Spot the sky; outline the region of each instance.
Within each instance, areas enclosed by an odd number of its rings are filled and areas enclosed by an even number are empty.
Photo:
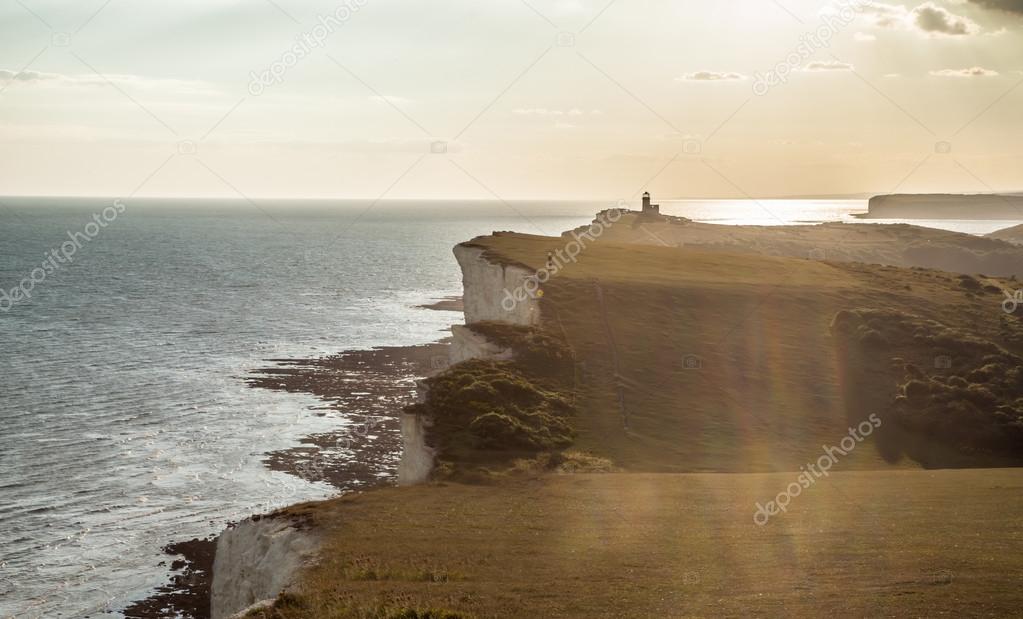
[[[953,0],[900,3],[794,0],[193,0],[6,0],[0,4],[0,195],[175,196],[306,198],[634,199],[644,188],[663,198],[747,198],[919,192],[1023,191],[1023,0]]]

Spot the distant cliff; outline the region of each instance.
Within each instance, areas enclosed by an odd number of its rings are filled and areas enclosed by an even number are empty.
[[[989,238],[1006,241],[1018,245],[1023,244],[1023,225],[1019,225],[1001,229],[986,235]]]
[[[1023,220],[1023,194],[977,194],[967,195],[945,194],[894,194],[877,196],[870,199],[868,213],[860,217],[870,219],[986,219]]]

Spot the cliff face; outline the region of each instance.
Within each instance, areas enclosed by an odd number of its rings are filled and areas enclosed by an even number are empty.
[[[525,282],[535,274],[519,266],[497,264],[487,260],[482,249],[467,245],[457,245],[453,251],[462,271],[465,323],[469,324],[486,321],[492,321],[523,325],[533,325],[539,323],[540,313],[538,301],[526,293]],[[401,429],[403,449],[398,469],[398,485],[414,485],[426,482],[434,469],[436,453],[427,443],[426,436],[433,420],[420,415],[403,413],[401,417]],[[506,360],[512,358],[512,351],[491,342],[484,336],[463,325],[453,325],[452,330],[452,342],[449,354],[449,366],[473,359]],[[421,383],[419,397],[420,403],[426,399],[426,385]]]
[[[419,415],[410,414],[403,412],[401,416],[401,422],[402,452],[397,471],[399,485],[404,486],[425,483],[428,479],[434,467],[436,452],[426,443],[426,433],[432,421]],[[425,386],[420,385],[420,401],[425,395]]]
[[[246,520],[222,533],[217,542],[211,600],[211,619],[226,619],[258,602],[274,598],[284,589],[292,584],[299,569],[314,559],[318,544],[314,535],[300,529],[287,517],[273,518],[262,517]]]
[[[485,321],[495,321],[530,326],[540,323],[539,301],[528,294],[527,280],[536,274],[519,266],[493,263],[486,259],[482,248],[463,244],[455,247],[453,251],[463,273],[463,296],[465,320],[467,324]]]
[[[496,344],[483,335],[463,325],[452,325],[452,341],[449,353],[449,364],[454,365],[472,359],[510,360],[513,356],[511,348],[504,348]]]

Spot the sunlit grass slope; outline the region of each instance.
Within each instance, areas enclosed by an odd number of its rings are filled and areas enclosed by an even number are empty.
[[[1017,469],[957,471],[877,471],[836,473],[802,493],[785,513],[761,528],[751,521],[755,503],[771,497],[792,481],[793,474],[629,474],[556,476],[491,486],[449,485],[383,490],[336,500],[305,509],[328,540],[321,564],[306,575],[303,593],[280,602],[278,611],[255,616],[289,619],[359,617],[444,617],[420,611],[443,608],[456,617],[501,618],[569,617],[588,618],[787,617],[1017,617],[1023,601],[1018,579],[1023,570],[1023,542],[1017,517],[1023,507],[1023,479]]]
[[[544,329],[563,334],[578,360],[576,384],[579,392],[578,447],[608,458],[630,471],[755,471],[794,470],[819,456],[823,445],[834,445],[857,423],[873,412],[881,413],[893,395],[894,383],[875,393],[861,382],[852,383],[856,373],[887,372],[887,367],[849,369],[838,351],[830,327],[835,314],[842,309],[870,308],[918,315],[1018,350],[1018,344],[1005,340],[1002,295],[995,280],[983,280],[989,289],[967,290],[955,275],[935,271],[602,242],[592,243],[543,287]],[[545,267],[548,252],[564,248],[566,240],[515,234],[501,234],[475,239],[472,243],[486,248],[491,259],[538,269]],[[884,468],[899,460],[897,451],[881,456],[876,448],[864,445],[839,464],[846,468]],[[923,349],[917,352],[933,366],[935,357]],[[902,458],[900,465],[915,466]]]

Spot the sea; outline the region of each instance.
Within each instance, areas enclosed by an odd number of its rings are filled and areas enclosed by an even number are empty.
[[[460,241],[502,230],[552,235],[590,222],[596,211],[614,207],[616,202],[361,200],[332,201],[58,198],[0,198],[0,617],[118,617],[129,603],[143,598],[168,579],[165,544],[217,534],[228,523],[286,504],[336,495],[337,489],[265,467],[264,454],[295,446],[301,437],[334,429],[345,417],[314,415],[324,404],[313,396],[248,388],[245,377],[271,359],[320,357],[348,350],[428,343],[442,338],[458,314],[424,309],[420,305],[461,293],[461,274],[450,250]],[[768,225],[857,220],[851,215],[867,210],[863,200],[662,201],[662,212],[708,222]],[[981,234],[1021,222],[914,220],[916,224]]]

